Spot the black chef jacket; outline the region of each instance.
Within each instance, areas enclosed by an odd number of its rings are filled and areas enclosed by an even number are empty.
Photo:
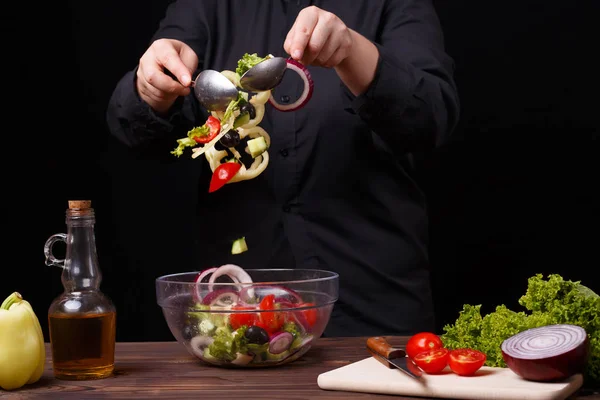
[[[270,162],[265,172],[255,179],[231,184],[209,195],[210,168],[203,156],[193,161],[200,174],[193,191],[180,191],[179,196],[197,196],[197,269],[232,262],[246,268],[317,268],[339,272],[339,296],[325,335],[337,336],[384,334],[408,334],[435,328],[428,269],[427,240],[428,225],[425,197],[411,176],[409,154],[430,150],[445,140],[456,124],[459,106],[453,78],[453,60],[445,53],[440,25],[430,0],[180,0],[171,4],[154,37],[180,39],[197,53],[200,63],[192,78],[202,69],[233,70],[245,52],[288,57],[283,50],[283,41],[301,9],[312,4],[335,14],[348,26],[374,42],[380,51],[375,79],[365,93],[355,98],[331,69],[308,67],[314,81],[314,95],[305,107],[294,112],[280,112],[269,106],[260,125],[271,135]],[[175,162],[182,162],[170,153],[191,127],[203,124],[207,116],[192,95],[180,99],[167,116],[159,117],[136,95],[134,68],[119,81],[108,106],[107,121],[112,134],[131,147],[143,148],[143,144],[168,137],[163,153]],[[299,97],[303,85],[293,73],[288,73],[273,93],[282,103]],[[232,240],[244,236],[250,249],[240,255],[230,255]],[[190,157],[189,149],[182,157]]]

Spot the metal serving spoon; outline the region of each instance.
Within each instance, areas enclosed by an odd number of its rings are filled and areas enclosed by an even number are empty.
[[[286,58],[280,57],[274,57],[265,60],[255,65],[243,74],[240,79],[240,84],[241,88],[247,91],[255,92],[271,90],[278,85],[281,81],[287,68],[287,62]]]
[[[196,97],[200,103],[209,111],[225,111],[231,101],[236,100],[238,96],[238,90],[234,84],[222,74],[217,71],[208,69],[203,71],[198,75],[193,83],[194,91]]]

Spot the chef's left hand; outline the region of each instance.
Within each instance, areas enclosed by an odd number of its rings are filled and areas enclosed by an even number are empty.
[[[301,10],[284,43],[284,49],[291,57],[305,65],[312,65],[330,68],[335,67],[349,56],[353,43],[352,35],[350,29],[334,14],[314,6],[310,6]]]

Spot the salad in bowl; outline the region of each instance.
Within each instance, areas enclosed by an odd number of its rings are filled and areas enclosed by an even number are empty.
[[[282,365],[300,358],[323,333],[329,321],[331,313],[338,296],[338,276],[336,272],[308,269],[245,269],[233,264],[218,266],[198,272],[189,272],[162,276],[156,279],[157,302],[161,307],[167,323],[173,335],[192,355],[209,364],[226,367],[258,367]]]

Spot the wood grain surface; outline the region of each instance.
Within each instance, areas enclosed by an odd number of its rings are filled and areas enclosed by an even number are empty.
[[[11,392],[0,391],[0,399],[58,399],[62,400],[77,399],[147,399],[151,398],[174,399],[312,399],[408,399],[404,397],[322,390],[317,386],[317,378],[320,374],[363,359],[370,355],[366,348],[366,338],[320,338],[304,357],[288,365],[272,368],[248,369],[226,369],[207,365],[192,356],[178,342],[165,342],[117,343],[114,375],[106,379],[86,381],[63,381],[53,378],[50,349],[48,345],[46,368],[43,376],[39,382]],[[576,399],[600,400],[600,393],[584,389],[578,393]],[[386,337],[392,345],[404,348],[406,337]]]

